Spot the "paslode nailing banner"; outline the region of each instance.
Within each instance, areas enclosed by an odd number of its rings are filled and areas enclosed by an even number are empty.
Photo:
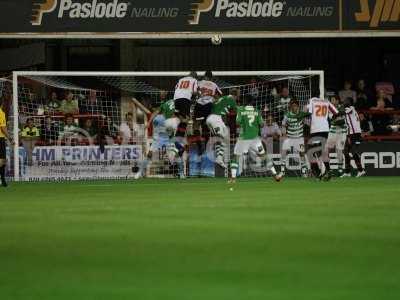
[[[0,31],[2,35],[22,33],[64,35],[68,33],[74,33],[91,34],[91,37],[97,37],[91,33],[117,34],[132,33],[160,34],[160,39],[168,33],[224,32],[235,33],[245,33],[250,37],[254,32],[273,33],[293,33],[297,32],[319,34],[323,37],[325,32],[341,34],[351,31],[379,31],[383,32],[400,31],[400,0],[167,0],[13,0],[2,0],[0,4]]]

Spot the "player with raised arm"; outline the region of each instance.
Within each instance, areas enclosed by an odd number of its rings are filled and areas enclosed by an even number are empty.
[[[187,125],[190,120],[190,116],[192,103],[193,98],[198,95],[198,86],[197,73],[193,71],[188,75],[184,77],[179,80],[175,87],[174,98],[175,116],[180,120],[178,124],[176,118],[168,119],[166,120],[166,124],[167,130],[176,134],[180,135],[185,134]],[[181,128],[178,131],[178,126]]]
[[[189,75],[181,78],[175,86],[174,99],[174,113],[171,117],[166,119],[165,124],[166,130],[170,137],[171,143],[167,150],[170,161],[178,153],[183,153],[184,149],[183,141],[185,137],[188,123],[191,122],[190,116],[191,112],[192,99],[198,95],[198,89],[197,72],[192,71]]]
[[[299,103],[296,99],[292,99],[289,104],[289,111],[285,115],[282,124],[286,137],[283,143],[282,148],[281,171],[280,176],[284,177],[286,168],[286,157],[290,152],[294,153],[298,153],[300,156],[300,163],[302,175],[306,177],[308,173],[308,170],[305,157],[304,125],[304,120],[311,115],[309,112],[300,111]]]
[[[266,152],[261,140],[260,135],[261,126],[263,126],[263,121],[260,113],[253,104],[253,97],[246,95],[244,100],[245,106],[238,108],[236,122],[240,128],[240,135],[235,145],[234,152],[235,157],[231,164],[231,176],[230,183],[235,183],[238,172],[239,162],[242,156],[246,154],[253,154],[263,159],[267,159],[267,167],[272,173],[276,181],[280,181],[282,178],[276,171],[272,161],[267,158]]]
[[[343,175],[343,151],[345,147],[347,135],[348,130],[345,118],[345,108],[340,102],[340,98],[336,96],[332,96],[330,101],[337,109],[339,113],[335,119],[332,119],[333,116],[330,114],[331,120],[332,118],[328,139],[326,145],[328,153],[334,149],[337,155],[338,165],[338,176]]]
[[[345,171],[342,177],[351,177],[351,159],[350,155],[351,153],[357,167],[357,173],[356,177],[361,177],[367,175],[362,165],[360,153],[360,147],[362,140],[362,133],[360,121],[358,114],[353,105],[353,98],[346,98],[344,103],[345,109],[345,114],[348,131],[347,139],[344,153],[345,157]]]
[[[217,141],[215,146],[216,154],[216,163],[222,167],[226,169],[226,165],[224,160],[226,147],[229,141],[229,129],[225,124],[224,119],[228,113],[232,110],[236,112],[237,108],[237,101],[240,93],[239,89],[230,89],[230,95],[220,97],[219,99],[214,102],[212,106],[212,110],[211,114],[207,117],[206,123],[210,130],[213,135],[217,137]]]
[[[199,149],[198,153],[201,155],[205,148],[204,144],[206,144],[209,136],[208,127],[204,125],[206,125],[206,121],[208,117],[212,112],[213,103],[215,99],[222,95],[222,92],[216,83],[212,81],[213,76],[212,71],[206,71],[204,78],[198,82],[199,92],[199,96],[197,100],[194,109],[194,113],[195,129],[194,135],[201,136],[205,143],[203,144],[202,142],[198,143]]]
[[[135,174],[134,177],[136,179],[146,176],[148,170],[150,166],[153,156],[154,152],[159,151],[166,151],[170,145],[170,138],[167,132],[165,125],[165,121],[170,118],[173,118],[175,111],[174,100],[172,99],[164,102],[160,106],[152,115],[148,123],[153,125],[153,132],[152,143],[146,157],[143,161],[139,169]],[[180,178],[184,177],[183,173],[183,163],[180,155],[177,152],[174,156],[181,158],[177,161]],[[175,157],[174,158],[171,163],[175,163]]]
[[[13,142],[9,134],[8,134],[6,117],[5,113],[3,110],[4,106],[3,105],[3,99],[0,99],[0,174],[1,184],[3,187],[7,187],[7,184],[5,176],[6,176],[6,141],[7,139],[12,146]]]
[[[334,118],[338,115],[338,111],[328,100],[317,98],[311,98],[307,108],[311,116],[311,127],[310,131],[311,135],[308,144],[309,148],[308,155],[314,177],[326,180],[330,180],[330,175],[329,154],[326,148],[326,144],[330,129],[329,124],[329,114]]]

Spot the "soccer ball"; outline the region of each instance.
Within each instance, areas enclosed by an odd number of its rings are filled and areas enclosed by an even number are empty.
[[[222,37],[219,35],[217,34],[211,37],[211,41],[213,45],[220,45],[222,42]]]

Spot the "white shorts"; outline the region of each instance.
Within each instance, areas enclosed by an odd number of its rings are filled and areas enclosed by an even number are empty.
[[[326,146],[327,149],[332,149],[334,148],[338,150],[344,150],[346,142],[347,136],[347,134],[345,133],[331,133],[330,131],[328,138]]]
[[[235,145],[234,152],[235,155],[241,155],[249,153],[249,151],[253,152],[257,155],[260,156],[265,154],[265,150],[261,140],[260,138],[256,138],[251,140],[246,140],[238,139]]]
[[[150,149],[150,151],[154,152],[164,149],[162,148],[168,149],[166,148],[170,145],[170,141],[169,138],[156,138],[158,139],[153,139]]]
[[[303,136],[302,138],[286,138],[283,143],[282,148],[283,151],[289,151],[293,149],[293,152],[297,152],[300,153],[305,152],[305,144]]]
[[[170,135],[174,135],[175,134],[180,123],[180,120],[176,117],[172,117],[174,118],[170,118],[166,119],[164,125],[168,134]]]
[[[209,128],[212,132],[212,133],[216,135],[224,138],[228,137],[228,129],[220,115],[212,114],[210,115],[209,115],[206,121],[206,123]]]

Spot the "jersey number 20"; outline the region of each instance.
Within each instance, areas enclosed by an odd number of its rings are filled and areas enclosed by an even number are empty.
[[[316,105],[316,109],[315,113],[317,117],[326,117],[328,112],[328,107],[323,105]]]

